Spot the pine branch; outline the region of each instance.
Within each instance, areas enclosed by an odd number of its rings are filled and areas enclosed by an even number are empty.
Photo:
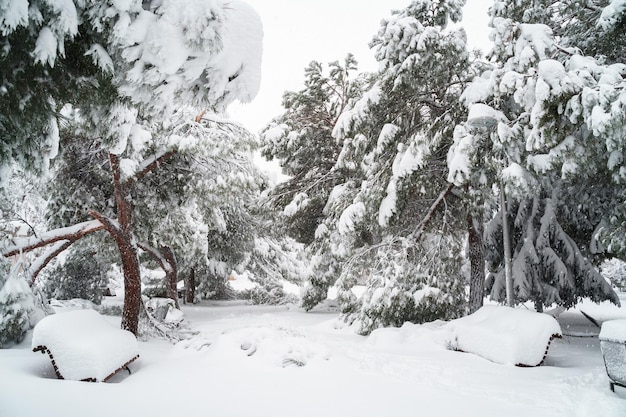
[[[93,210],[89,210],[88,214],[93,217],[102,224],[102,228],[106,229],[112,236],[117,242],[121,239],[124,240],[123,235],[123,231],[120,226],[118,222],[103,215]]]
[[[136,245],[149,254],[158,262],[161,267],[166,273],[171,271],[172,269],[171,265],[167,260],[163,253],[159,250],[145,243],[140,242]]]

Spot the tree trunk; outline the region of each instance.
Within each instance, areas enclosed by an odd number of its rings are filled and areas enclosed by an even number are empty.
[[[121,182],[119,159],[117,155],[109,154],[113,177],[114,191],[118,220],[117,227],[109,221],[105,225],[116,241],[121,255],[124,278],[124,293],[125,297],[122,316],[122,328],[137,335],[141,300],[141,281],[137,245],[131,231],[132,219],[132,199],[129,184]]]
[[[469,313],[471,314],[477,311],[483,304],[485,276],[485,263],[482,230],[482,223],[475,220],[469,213],[467,217],[469,254],[470,264],[470,282],[469,305]]]
[[[176,259],[174,253],[170,248],[166,246],[161,246],[161,252],[164,258],[170,267],[166,271],[166,297],[167,297],[173,300],[177,309],[180,309],[178,298],[177,283],[178,279],[177,266]]]
[[[505,279],[506,285],[506,294],[507,306],[511,307],[514,306],[514,293],[512,271],[512,254],[508,216],[508,210],[505,192],[504,183],[500,183],[501,190],[500,194],[501,200],[501,209],[502,217],[504,252]]]
[[[186,291],[185,295],[187,304],[188,303],[194,303],[195,295],[195,288],[196,284],[195,279],[195,269],[191,268],[185,284]]]
[[[132,239],[126,239],[121,244],[118,240],[118,246],[121,256],[122,264],[124,275],[124,301],[121,327],[137,335],[140,309],[141,305],[141,284],[140,271],[137,253],[137,246],[133,243]]]

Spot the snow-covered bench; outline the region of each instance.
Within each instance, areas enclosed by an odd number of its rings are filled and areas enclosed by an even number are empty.
[[[136,338],[132,333],[115,327],[94,310],[76,310],[48,316],[41,320],[35,327],[32,340],[32,347],[34,352],[40,351],[49,355],[58,378],[73,380],[99,382],[105,382],[122,369],[127,368],[129,364],[139,357],[139,348]]]
[[[472,353],[497,363],[521,366],[537,366],[542,364],[547,355],[551,341],[562,336],[560,325],[552,316],[523,309],[518,309],[501,306],[484,306],[473,314],[450,322],[449,329],[452,333],[451,347],[455,350]]]
[[[614,386],[617,385],[622,387],[626,387],[626,319],[606,320],[602,325],[599,337],[606,370],[609,379],[611,391],[615,391]]]

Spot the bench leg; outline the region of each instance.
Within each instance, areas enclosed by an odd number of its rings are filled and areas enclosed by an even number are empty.
[[[610,382],[610,388],[612,392],[615,392],[614,386],[616,385],[612,382]]]
[[[125,366],[124,369],[128,371],[129,375],[133,373],[131,371],[129,367],[130,366]]]

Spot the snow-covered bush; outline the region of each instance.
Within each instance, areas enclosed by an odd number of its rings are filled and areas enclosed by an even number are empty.
[[[282,285],[278,284],[270,287],[262,286],[256,286],[253,288],[245,290],[239,293],[240,298],[251,300],[250,301],[255,304],[274,304],[272,305],[281,304],[296,303],[300,300],[295,295],[286,293]]]
[[[623,292],[626,288],[626,264],[625,262],[615,258],[613,258],[604,262],[601,266],[601,272],[603,276],[611,282],[614,287],[619,287]]]
[[[100,305],[104,293],[107,289],[107,279],[104,268],[95,255],[95,252],[86,247],[83,247],[71,252],[64,262],[58,264],[51,272],[47,274],[48,277],[45,282],[45,291],[49,297],[61,300],[66,300],[77,298],[88,300]]]
[[[367,275],[366,291],[359,300],[350,289],[354,286],[354,282],[359,271],[346,269],[340,280],[339,299],[343,314],[348,321],[356,321],[359,325],[359,333],[368,334],[377,328],[391,326],[400,328],[405,322],[420,323],[430,322],[438,319],[447,320],[460,316],[465,311],[465,281],[461,275],[461,257],[452,255],[455,247],[453,239],[442,239],[438,242],[434,239],[427,239],[428,243],[424,246],[414,245],[398,248],[391,246],[379,248],[377,253],[368,254],[368,268],[359,273]]]
[[[18,272],[17,268],[11,268],[6,262],[2,261],[0,266],[0,348],[4,348],[10,346],[15,343],[20,343],[24,338],[26,334],[41,317],[36,308],[33,294],[25,280]]]

